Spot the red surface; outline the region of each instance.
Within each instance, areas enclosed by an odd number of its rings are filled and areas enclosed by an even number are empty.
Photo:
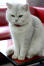
[[[44,23],[44,7],[30,7],[30,9],[31,13],[39,18],[41,18],[39,19],[43,22],[41,23]]]
[[[9,39],[11,38],[10,33],[9,27],[7,26],[2,26],[4,27],[0,27],[0,40]]]
[[[24,60],[12,59],[12,55],[10,55],[9,58],[10,58],[17,63],[21,64],[22,63],[27,62],[32,60],[36,60],[37,59],[42,57],[40,56],[36,56],[30,59],[27,58]]]
[[[44,8],[36,8],[36,11],[39,18],[41,19],[42,23],[44,23]]]
[[[6,12],[7,8],[2,8],[4,9],[0,8],[0,26],[7,26],[8,24],[6,20]]]
[[[37,16],[36,9],[35,11],[34,7],[29,7],[31,14],[34,14],[32,15]]]

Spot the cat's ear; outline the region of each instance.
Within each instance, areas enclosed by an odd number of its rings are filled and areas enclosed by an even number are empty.
[[[25,10],[26,11],[28,11],[28,4],[25,4],[23,7]]]
[[[7,6],[10,10],[12,8],[12,4],[8,3],[6,3]]]

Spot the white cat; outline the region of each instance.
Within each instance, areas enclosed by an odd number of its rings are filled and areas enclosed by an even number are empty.
[[[28,5],[26,4],[25,5],[21,5],[21,4],[9,4],[9,3],[7,3],[7,7],[8,7],[7,12],[6,12],[6,18],[9,24],[9,27],[10,27],[10,32],[11,32],[11,35],[13,40],[13,43],[14,43],[14,53],[12,57],[14,59],[18,58],[19,60],[24,60],[25,59],[25,57],[31,58],[34,55],[38,54],[38,55],[42,55],[43,41],[44,41],[44,31],[43,31],[43,26],[40,20],[36,17],[32,15],[31,14],[29,10]],[[11,49],[7,51],[8,54],[12,53],[10,51],[11,51]],[[10,52],[10,53],[9,53]]]

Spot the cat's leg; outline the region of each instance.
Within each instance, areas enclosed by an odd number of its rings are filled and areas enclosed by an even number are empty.
[[[19,47],[17,43],[15,46],[14,53],[12,57],[12,59],[14,59],[18,58],[19,54]]]
[[[15,46],[14,49],[14,54],[12,55],[12,59],[14,59],[18,58],[19,54],[19,43],[20,42],[17,41],[13,42]]]
[[[37,39],[33,41],[32,41],[31,45],[29,49],[27,57],[30,58],[34,56],[35,55],[39,54],[39,53],[42,49],[42,44],[41,39]]]
[[[24,60],[26,56],[28,49],[28,44],[22,44],[20,50],[20,55],[18,57],[19,60]],[[23,42],[22,41],[22,43],[23,43]]]
[[[25,48],[21,48],[19,57],[17,58],[20,60],[24,60],[26,55],[27,49]]]

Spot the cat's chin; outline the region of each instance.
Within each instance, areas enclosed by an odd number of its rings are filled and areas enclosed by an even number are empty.
[[[22,27],[25,26],[26,24],[22,24],[21,26],[20,24],[14,24],[14,26],[16,26],[16,27]],[[27,23],[28,24],[28,23]]]
[[[19,24],[14,24],[14,26],[19,27],[23,26]]]
[[[16,27],[23,27],[25,25],[15,24],[13,25]]]

